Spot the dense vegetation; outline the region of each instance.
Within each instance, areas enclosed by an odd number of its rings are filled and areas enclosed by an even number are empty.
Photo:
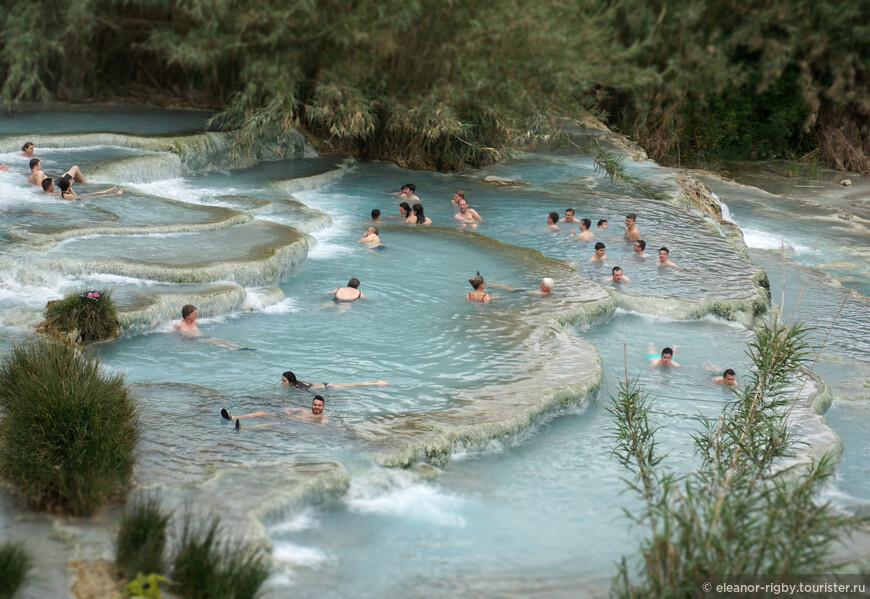
[[[31,557],[21,544],[8,541],[0,544],[0,599],[9,599],[13,598],[26,580],[33,561]]]
[[[114,496],[125,493],[131,481],[135,451],[139,435],[139,425],[136,408],[122,376],[103,373],[96,359],[65,343],[44,339],[15,347],[0,363],[0,472],[30,507],[43,510],[67,512],[76,515],[89,515],[101,508]]]
[[[100,291],[84,290],[67,295],[63,300],[49,302],[46,309],[44,322],[40,325],[39,330],[59,338],[68,338],[72,341],[83,345],[97,341],[107,340],[117,336],[119,328],[119,320],[110,290],[104,289]]]
[[[721,159],[799,156],[817,148],[823,161],[837,167],[870,172],[869,29],[866,0],[845,0],[835,3],[794,0],[748,1],[688,0],[684,2],[609,0],[507,0],[503,2],[440,0],[319,0],[228,2],[152,0],[37,0],[9,5],[0,28],[0,102],[162,97],[164,101],[220,108],[220,122],[234,131],[238,152],[249,150],[259,137],[296,125],[320,143],[365,158],[386,158],[407,166],[449,170],[496,161],[505,147],[533,141],[552,130],[550,116],[599,113],[614,128],[635,138],[654,159],[669,163],[710,163]]]
[[[172,515],[164,511],[158,499],[153,496],[140,495],[128,505],[122,518],[116,543],[116,563],[119,570],[127,580],[134,580],[138,574],[149,575],[154,573],[160,574],[165,571],[165,556],[168,526]]]

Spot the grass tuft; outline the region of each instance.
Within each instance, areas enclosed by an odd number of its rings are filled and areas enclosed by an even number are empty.
[[[32,565],[32,561],[29,555],[20,543],[6,542],[0,545],[0,591],[0,599],[11,599],[23,584]]]
[[[98,361],[66,344],[48,339],[15,346],[0,362],[0,472],[16,489],[25,502],[33,509],[66,512],[76,515],[89,515],[104,506],[113,494],[124,494],[130,482],[134,463],[134,454],[139,435],[139,424],[136,407],[122,375],[111,375],[101,372]]]
[[[137,574],[163,573],[165,568],[164,556],[167,540],[167,529],[172,515],[163,511],[159,500],[152,496],[141,496],[129,504],[122,519],[117,540],[117,553],[116,564],[127,580],[134,580]]]
[[[104,289],[100,291],[85,290],[72,294],[62,300],[49,302],[46,309],[45,320],[41,326],[45,332],[59,337],[74,336],[73,341],[83,344],[114,338],[118,334],[119,322],[117,311],[111,296],[111,290]]]

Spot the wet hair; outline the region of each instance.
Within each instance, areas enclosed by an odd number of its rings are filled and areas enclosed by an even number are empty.
[[[559,214],[556,212],[550,212],[548,216],[553,222],[554,223],[558,223],[559,219]]]
[[[370,226],[370,230],[372,230],[375,235],[378,235],[379,233],[379,231],[377,227],[372,226],[371,228]]]
[[[347,287],[353,288],[354,289],[358,289],[360,284],[360,280],[354,277],[348,281]]]
[[[425,220],[424,210],[422,204],[417,203],[413,205],[413,211],[417,219],[417,224],[424,224]]]
[[[189,304],[184,306],[183,307],[181,311],[182,317],[182,318],[186,318],[192,313],[196,311],[198,309],[193,305]]]
[[[639,244],[642,251],[645,250],[646,246],[646,242],[643,240],[638,240],[634,242],[638,244]]]
[[[475,290],[479,289],[485,282],[484,278],[478,274],[468,280],[469,282]]]
[[[576,212],[574,208],[567,208],[565,211],[567,215],[567,213],[576,214]]]
[[[631,219],[629,220],[636,221],[637,219],[636,214],[634,213],[630,213],[626,215],[626,219]]]
[[[371,212],[371,216],[372,220],[374,220],[381,216],[381,211],[378,209],[373,209]]]
[[[617,271],[622,271],[621,267],[616,266],[612,268],[612,274],[614,274],[615,275]]]
[[[669,251],[667,247],[663,246],[659,249],[659,252],[664,251],[665,251],[665,253],[669,255]]]
[[[554,286],[554,282],[552,278],[546,277],[542,279],[542,283],[549,289],[552,291],[552,290]]]
[[[669,347],[665,347],[661,352],[661,356],[668,355],[673,356],[673,349]]]
[[[728,368],[730,369],[726,369],[723,374],[723,378],[730,375],[732,376],[736,376],[736,372],[732,369]]]
[[[41,184],[44,191],[49,191],[49,190],[53,184],[53,180],[51,178],[45,177],[47,178],[44,178]]]
[[[583,218],[585,219],[581,219],[581,222],[587,230],[591,228],[591,220],[587,218]]]
[[[295,385],[297,382],[296,375],[291,371],[286,371],[282,373],[282,376],[287,379],[288,383],[291,385]]]
[[[603,224],[608,223],[607,219],[600,219],[597,224],[598,227],[601,227]]]
[[[27,152],[27,148],[32,147],[34,146],[33,142],[29,141],[28,141],[24,143],[24,144],[21,148],[23,152]]]
[[[399,205],[401,213],[402,211],[403,216],[407,217],[410,216],[411,212],[412,212],[411,207],[407,202],[401,202]]]
[[[68,191],[71,187],[71,183],[69,179],[65,177],[61,177],[58,181],[58,185],[61,191],[64,192]]]
[[[595,250],[604,249],[606,248],[605,244],[601,242],[599,242],[595,244],[594,248]]]
[[[413,194],[416,190],[416,186],[412,183],[408,183],[403,185],[401,189],[409,189]]]
[[[32,158],[29,162],[30,167],[31,171],[36,165],[40,164],[40,159],[36,158]]]
[[[320,401],[325,405],[325,401],[324,397],[318,394],[312,398],[312,403],[315,401],[319,400]]]
[[[464,191],[460,190],[456,190],[454,193],[454,195],[458,195],[461,199],[465,199],[465,195]]]

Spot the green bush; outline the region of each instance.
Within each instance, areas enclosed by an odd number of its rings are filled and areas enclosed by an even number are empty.
[[[128,580],[133,580],[137,574],[163,573],[165,564],[163,559],[167,538],[167,529],[171,516],[162,510],[158,499],[152,496],[141,496],[129,505],[122,519],[117,542],[117,565]]]
[[[177,550],[174,560],[172,579],[177,586],[177,594],[190,599],[252,599],[257,596],[260,588],[270,574],[266,553],[259,545],[233,542],[228,538],[218,516],[199,518],[189,514],[182,521]]]
[[[68,296],[62,300],[49,303],[46,309],[44,328],[47,332],[62,336],[77,332],[76,341],[84,344],[113,338],[117,335],[119,324],[116,308],[112,299],[110,290],[104,289],[100,291],[85,290]]]
[[[101,372],[98,361],[63,343],[47,339],[16,346],[0,363],[0,405],[3,415],[0,419],[0,473],[14,486],[25,501],[34,509],[65,511],[77,515],[88,515],[102,507],[113,494],[125,491],[130,482],[139,430],[137,410],[121,375],[109,375]]]
[[[32,562],[28,554],[19,543],[7,542],[0,545],[0,599],[11,599],[24,582]]]

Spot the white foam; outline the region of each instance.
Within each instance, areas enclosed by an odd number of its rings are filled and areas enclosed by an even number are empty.
[[[722,214],[723,219],[731,222],[735,222],[733,216],[728,207],[715,192],[712,192],[712,196],[718,203],[720,207]]]
[[[437,486],[429,483],[413,482],[407,478],[399,476],[391,476],[387,482],[390,486],[384,488],[384,481],[376,481],[373,485],[371,480],[352,481],[351,486],[345,500],[348,507],[351,511],[363,514],[381,514],[450,527],[464,527],[467,521],[458,513],[465,501],[461,496],[446,492]]]
[[[286,298],[277,303],[266,307],[262,309],[262,312],[266,314],[284,314],[297,312],[301,309],[296,298]]]
[[[752,228],[742,228],[744,239],[748,247],[758,249],[775,250],[779,250],[784,246],[788,249],[798,253],[812,253],[812,248],[793,241],[777,234]]]
[[[286,533],[298,532],[315,528],[319,526],[319,522],[312,508],[307,508],[294,516],[289,520],[270,527],[269,531],[271,535]]]
[[[316,548],[303,546],[284,541],[276,541],[274,545],[273,558],[277,561],[291,564],[296,566],[305,567],[316,569],[325,563],[334,563],[337,561],[335,557],[324,551]]]

